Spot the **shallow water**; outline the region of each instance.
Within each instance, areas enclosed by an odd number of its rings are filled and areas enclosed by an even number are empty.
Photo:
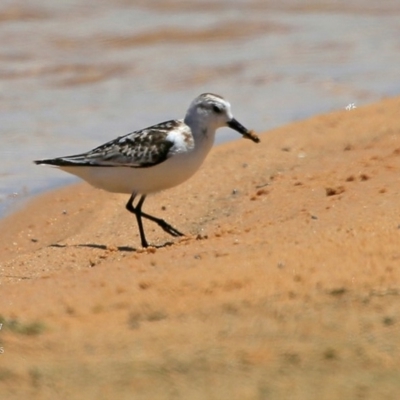
[[[82,1],[54,2],[46,0],[26,1],[3,1],[0,6],[0,130],[1,147],[0,192],[0,215],[11,210],[24,199],[37,192],[73,181],[72,177],[54,169],[36,167],[31,163],[32,159],[59,156],[84,151],[115,137],[172,118],[182,118],[190,101],[198,94],[209,91],[223,95],[230,100],[236,118],[249,128],[261,131],[322,112],[344,108],[350,103],[360,105],[400,93],[400,3],[389,0],[377,2],[371,0],[337,1],[213,1],[134,1]],[[224,128],[218,136],[219,142],[237,138],[237,134]]]

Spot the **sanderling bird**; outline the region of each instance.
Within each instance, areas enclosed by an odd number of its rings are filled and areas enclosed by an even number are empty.
[[[155,222],[166,232],[174,237],[183,236],[182,233],[163,220],[143,212],[142,207],[147,195],[173,187],[182,183],[192,176],[199,168],[213,145],[216,130],[221,127],[227,126],[239,132],[244,138],[248,138],[257,143],[260,141],[257,135],[240,124],[232,115],[230,103],[220,96],[208,92],[197,97],[190,105],[183,120],[171,120],[140,130],[119,137],[85,153],[51,159],[37,160],[33,163],[55,166],[66,172],[76,175],[93,186],[111,192],[132,194],[125,208],[136,216],[142,246],[147,248],[148,244],[144,232],[142,218]],[[141,195],[135,207],[133,203],[137,195]]]

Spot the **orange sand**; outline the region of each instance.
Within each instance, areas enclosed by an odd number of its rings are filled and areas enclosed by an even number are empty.
[[[0,228],[1,319],[0,348],[0,399],[206,399],[210,400],[285,399],[399,399],[400,388],[400,97],[362,108],[323,115],[265,133],[258,145],[243,139],[214,149],[199,173],[187,183],[148,199],[144,210],[165,219],[188,236],[174,241],[155,225],[145,222],[148,241],[158,247],[141,250],[135,218],[124,210],[127,196],[104,193],[82,183],[45,194],[33,200],[26,208],[2,221]]]

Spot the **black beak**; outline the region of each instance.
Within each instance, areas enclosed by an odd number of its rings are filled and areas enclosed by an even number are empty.
[[[259,143],[260,141],[259,137],[255,135],[252,131],[249,130],[239,123],[236,119],[232,118],[231,120],[227,122],[227,125],[232,129],[238,132],[243,135],[243,137],[251,140],[255,142],[255,143]]]

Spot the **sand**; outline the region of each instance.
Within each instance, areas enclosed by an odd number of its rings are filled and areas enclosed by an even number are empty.
[[[0,323],[0,399],[303,399],[398,399],[400,391],[400,117],[400,97],[360,108],[323,115],[264,133],[259,145],[244,139],[215,148],[197,175],[185,184],[147,199],[144,210],[165,219],[188,236],[176,240],[146,221],[147,240],[155,246],[142,251],[134,217],[124,209],[128,196],[105,193],[83,183],[47,193],[32,200],[24,209],[2,220],[0,227]]]

